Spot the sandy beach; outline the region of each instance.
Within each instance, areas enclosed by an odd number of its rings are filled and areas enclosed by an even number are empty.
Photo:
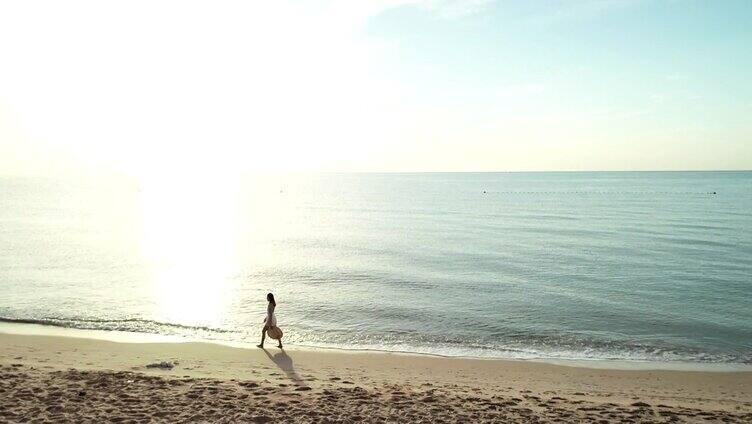
[[[207,343],[126,343],[84,338],[35,335],[0,334],[0,421],[9,422],[466,422],[752,422],[752,373],[656,370],[625,370],[585,368],[524,361],[464,359],[369,352],[324,351],[299,349],[246,349]]]

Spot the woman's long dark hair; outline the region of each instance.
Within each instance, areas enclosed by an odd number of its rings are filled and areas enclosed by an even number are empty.
[[[275,306],[276,306],[276,302],[272,293],[268,293],[267,296],[267,300],[273,304]]]

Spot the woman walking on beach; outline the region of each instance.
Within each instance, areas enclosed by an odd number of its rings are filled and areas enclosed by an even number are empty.
[[[259,348],[263,348],[267,332],[270,329],[277,326],[276,316],[275,316],[274,312],[276,305],[274,297],[272,293],[268,293],[267,296],[268,305],[267,308],[267,314],[264,320],[264,326],[262,330],[262,335],[261,342],[258,346]],[[277,340],[279,341],[278,348],[282,349],[281,337]],[[276,337],[272,335],[271,337]]]

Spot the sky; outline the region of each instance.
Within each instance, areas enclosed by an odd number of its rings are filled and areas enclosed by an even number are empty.
[[[501,0],[273,1],[53,1],[0,1],[0,175],[48,175],[103,171],[143,176],[270,171],[325,171],[346,172],[654,170],[752,170],[752,1],[712,0]]]

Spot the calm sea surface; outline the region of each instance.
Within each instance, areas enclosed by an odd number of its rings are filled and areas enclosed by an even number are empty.
[[[247,342],[257,341],[265,307],[265,294],[272,290],[278,299],[277,317],[289,344],[373,349],[503,358],[553,358],[752,363],[752,172],[617,172],[607,173],[356,174],[260,176],[244,178],[168,177],[153,180],[0,178],[0,318],[81,328],[123,330]]]

